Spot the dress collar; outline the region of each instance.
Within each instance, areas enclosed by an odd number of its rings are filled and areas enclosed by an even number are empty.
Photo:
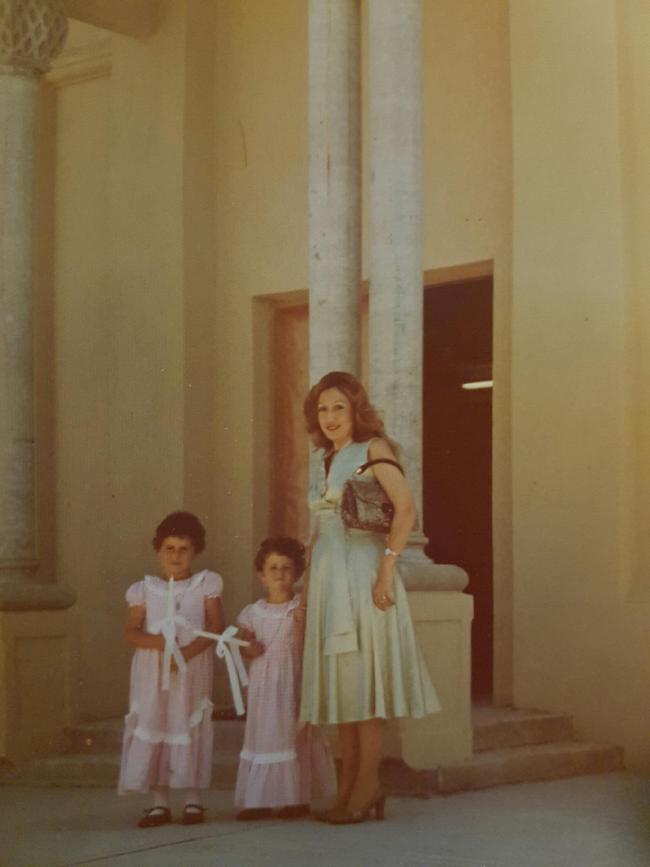
[[[206,569],[192,575],[189,579],[180,582],[174,581],[174,596],[193,590],[203,581],[208,570]],[[144,581],[146,585],[150,590],[158,595],[167,595],[168,591],[168,582],[157,576],[145,575]]]
[[[298,607],[301,598],[298,592],[292,599],[285,603],[274,604],[270,603],[265,599],[259,599],[254,605],[263,616],[274,618],[280,618],[284,617]]]

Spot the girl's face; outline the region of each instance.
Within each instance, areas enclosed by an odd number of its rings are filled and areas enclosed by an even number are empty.
[[[281,601],[292,597],[292,587],[296,579],[295,567],[292,558],[272,551],[266,558],[262,571],[258,572],[258,576],[267,593],[267,597]]]
[[[337,388],[329,388],[320,393],[317,409],[319,425],[323,433],[332,443],[333,447],[337,451],[353,437],[354,427],[352,405],[346,395]]]
[[[188,537],[168,536],[163,541],[158,552],[159,559],[165,580],[172,577],[176,580],[184,580],[191,575],[191,564],[195,554],[194,546]]]

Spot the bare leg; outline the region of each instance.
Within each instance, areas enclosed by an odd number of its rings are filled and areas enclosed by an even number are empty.
[[[381,761],[385,726],[385,719],[375,718],[357,723],[359,751],[357,774],[347,806],[349,811],[355,811],[365,808],[380,789],[379,774],[379,766]]]
[[[169,797],[169,789],[165,786],[156,786],[152,787],[153,797],[153,806],[156,807],[169,808],[170,804]]]
[[[336,803],[336,808],[346,808],[358,775],[360,756],[360,749],[358,723],[338,724],[339,743],[341,758],[341,772]]]

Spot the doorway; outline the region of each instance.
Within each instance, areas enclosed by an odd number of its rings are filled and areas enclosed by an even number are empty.
[[[492,393],[492,331],[493,289],[492,277],[424,287],[423,413],[423,520],[425,533],[429,540],[427,554],[437,562],[457,564],[469,574],[468,592],[474,597],[474,619],[472,625],[472,696],[474,700],[491,700],[493,692],[493,586],[492,563]]]
[[[474,598],[475,611],[472,627],[472,692],[474,700],[491,700],[493,692],[492,456],[492,393],[490,388],[462,388],[468,384],[492,380],[492,336],[493,284],[491,276],[425,286],[423,328],[423,524],[429,543],[426,553],[436,561],[459,565],[469,573],[468,591]],[[305,501],[308,470],[308,450],[302,416],[302,402],[308,386],[308,306],[303,298],[273,305],[271,367],[274,374],[271,462],[272,469],[271,532],[307,537],[308,517]],[[360,344],[366,348],[367,302],[362,304]]]

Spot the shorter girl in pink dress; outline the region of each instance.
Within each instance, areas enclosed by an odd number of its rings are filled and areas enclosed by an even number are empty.
[[[278,817],[291,818],[308,814],[310,801],[331,799],[336,794],[336,778],[329,748],[316,729],[306,725],[298,732],[297,725],[300,696],[303,627],[299,613],[300,597],[294,596],[293,586],[305,570],[305,548],[296,539],[280,537],[265,539],[256,555],[255,566],[266,596],[243,609],[237,620],[244,638],[252,643],[241,652],[251,660],[249,674],[248,709],[243,748],[241,752],[235,795],[235,806],[242,808],[236,817],[241,820],[271,817],[274,808],[279,808]]]
[[[138,823],[139,827],[156,827],[172,821],[169,799],[169,788],[186,790],[182,824],[202,823],[204,813],[200,791],[210,785],[213,745],[212,701],[214,645],[210,639],[193,636],[194,628],[221,634],[224,625],[221,601],[223,582],[218,574],[205,570],[192,574],[191,560],[205,548],[205,530],[196,516],[186,511],[169,514],[159,525],[153,541],[162,568],[162,577],[147,576],[129,587],[126,596],[129,608],[125,633],[126,641],[136,648],[132,661],[129,712],[126,718],[118,789],[120,794],[153,791],[153,805]]]

